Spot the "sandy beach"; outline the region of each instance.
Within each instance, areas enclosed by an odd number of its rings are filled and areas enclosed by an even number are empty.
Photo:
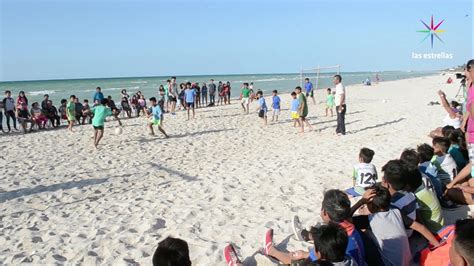
[[[147,135],[145,118],[123,120],[124,126],[122,135],[113,134],[118,122],[113,121],[106,123],[105,136],[98,150],[94,150],[92,142],[92,126],[77,126],[72,134],[63,129],[23,135],[0,135],[1,154],[0,159],[1,182],[0,187],[0,264],[17,264],[30,261],[35,264],[133,264],[150,265],[153,253],[159,240],[171,235],[188,241],[193,265],[226,265],[221,252],[227,241],[235,243],[246,265],[272,265],[271,261],[258,253],[266,227],[273,227],[279,247],[291,249],[306,247],[292,236],[291,219],[296,213],[307,226],[319,221],[320,205],[324,191],[331,188],[345,189],[352,185],[351,174],[353,164],[357,163],[359,149],[365,146],[375,150],[374,163],[379,171],[388,160],[398,157],[403,149],[430,141],[427,135],[433,128],[441,126],[446,112],[439,105],[428,106],[429,101],[438,101],[437,90],[443,89],[450,98],[454,98],[458,88],[457,84],[445,84],[447,76],[436,75],[427,77],[385,82],[369,87],[359,85],[347,86],[347,136],[335,137],[336,118],[324,117],[325,89],[316,93],[317,105],[309,104],[309,118],[314,130],[301,136],[292,126],[288,109],[290,98],[288,94],[282,95],[284,110],[278,122],[264,128],[255,112],[244,116],[239,102],[235,101],[230,106],[196,109],[197,119],[187,123],[185,112],[165,116],[164,127],[171,138],[153,137]],[[255,101],[251,106],[251,111],[257,109]],[[265,95],[270,104],[270,95]]]

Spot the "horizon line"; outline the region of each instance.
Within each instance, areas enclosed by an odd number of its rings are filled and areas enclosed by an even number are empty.
[[[253,75],[268,75],[291,74],[301,74],[298,72],[279,72],[275,73],[244,73],[222,74],[207,74],[179,75],[175,74],[173,75],[167,75],[147,76],[149,75],[141,76],[127,76],[105,77],[90,77],[68,78],[64,78],[42,79],[34,79],[14,80],[10,80],[0,81],[0,83],[29,82],[54,81],[84,80],[113,79],[119,79],[142,78],[173,77],[171,76],[182,77],[184,76],[189,77],[212,76],[230,76]],[[339,73],[355,73],[362,72],[360,73],[367,72],[372,73],[395,72],[428,72],[447,71],[445,70],[438,69],[436,70],[390,70],[368,71],[342,71]]]

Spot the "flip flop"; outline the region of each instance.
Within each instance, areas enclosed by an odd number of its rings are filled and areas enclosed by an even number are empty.
[[[239,259],[237,255],[237,253],[232,243],[229,243],[224,249],[224,257],[226,261],[228,266],[236,266],[240,265],[241,261]]]
[[[273,246],[273,229],[268,229],[264,237],[264,245],[263,249],[264,255],[270,256],[269,253],[270,248]]]

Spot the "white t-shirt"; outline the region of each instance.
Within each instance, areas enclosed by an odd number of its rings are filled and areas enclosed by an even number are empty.
[[[451,126],[457,129],[461,127],[461,119],[457,117],[453,119],[454,118],[451,118],[449,114],[443,119],[443,126]]]
[[[447,184],[453,180],[453,179],[457,174],[457,165],[455,161],[450,154],[446,154],[442,156],[435,156],[435,160],[431,162],[441,169],[438,169],[438,174],[437,176],[441,183],[446,184]]]
[[[339,106],[340,104],[341,98],[344,93],[345,96],[345,88],[343,84],[341,83],[340,83],[336,85],[335,90],[335,102],[336,106]],[[343,104],[345,104],[345,97],[344,100]]]
[[[374,165],[370,163],[360,163],[355,165],[354,166],[353,177],[356,181],[355,186],[364,188],[374,186],[377,180],[377,173],[376,169]]]

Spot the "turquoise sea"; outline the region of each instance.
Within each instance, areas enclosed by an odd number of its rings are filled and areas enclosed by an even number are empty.
[[[164,85],[169,76],[157,76],[155,77],[100,78],[88,79],[43,80],[39,81],[18,81],[0,82],[0,91],[11,90],[14,97],[18,96],[19,91],[25,91],[30,103],[42,100],[44,94],[49,94],[51,99],[57,105],[61,99],[67,99],[72,94],[76,95],[81,101],[86,98],[90,100],[93,96],[96,87],[100,86],[105,96],[111,95],[113,99],[118,100],[122,89],[126,89],[128,93],[133,93],[139,90],[148,98],[149,97],[158,95],[158,91],[159,85]],[[254,88],[263,90],[265,96],[271,91],[275,89],[282,93],[292,91],[295,87],[299,85],[300,79],[299,73],[289,73],[287,74],[256,74],[234,75],[211,75],[189,76],[177,76],[177,80],[178,84],[182,82],[208,82],[212,77],[216,82],[221,81],[225,82],[230,81],[232,89],[232,97],[238,97],[242,82],[254,82]],[[377,73],[382,81],[396,80],[431,75],[437,72],[395,71],[387,71],[385,72],[342,72],[343,82],[345,85],[360,84],[368,77],[374,81]],[[320,74],[318,89],[332,87],[332,76],[336,73],[332,72]],[[316,74],[309,73],[305,73],[304,78],[309,78],[315,86]]]

